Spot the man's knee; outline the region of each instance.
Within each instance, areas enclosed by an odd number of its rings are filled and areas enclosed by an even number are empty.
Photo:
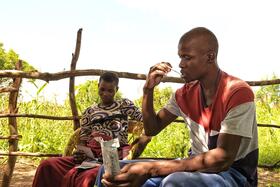
[[[191,186],[197,182],[194,182],[198,179],[196,175],[196,173],[190,172],[176,172],[169,175],[164,178],[161,184],[161,187],[171,187],[175,186],[182,187]]]
[[[178,182],[178,178],[182,177],[181,176],[181,174],[177,172],[175,173],[173,173],[169,175],[164,178],[161,184],[161,187],[165,187],[178,186],[176,185]]]
[[[179,187],[195,187],[214,186],[226,186],[225,184],[225,180],[220,176],[216,174],[203,173],[197,172],[178,172],[171,174],[164,178],[164,179],[162,182],[161,187],[170,187],[174,186]]]

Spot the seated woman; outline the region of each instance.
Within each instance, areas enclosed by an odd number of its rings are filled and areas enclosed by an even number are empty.
[[[106,72],[100,76],[98,86],[98,93],[101,99],[101,102],[86,109],[82,117],[81,122],[80,145],[88,147],[91,149],[95,160],[102,160],[100,144],[94,139],[98,136],[106,140],[118,137],[120,145],[119,156],[122,159],[127,156],[129,148],[128,139],[128,117],[138,121],[142,121],[142,115],[139,109],[129,99],[115,100],[114,97],[118,89],[118,84],[119,80],[116,74],[110,72]],[[78,150],[71,156],[49,158],[45,160],[38,166],[33,183],[33,187],[59,187],[63,186],[72,187],[84,187],[93,186],[100,165],[97,162],[96,167],[82,169],[78,167],[83,161],[91,161],[83,150]],[[144,135],[142,139],[138,141],[142,145],[136,146],[135,154],[140,155],[151,138]]]

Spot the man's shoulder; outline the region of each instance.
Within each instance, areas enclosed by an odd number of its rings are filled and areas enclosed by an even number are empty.
[[[254,94],[252,89],[249,84],[245,81],[241,79],[231,75],[224,73],[224,74],[221,81],[222,81],[218,92],[219,98],[227,103],[227,106],[231,106],[232,107],[248,102],[253,102],[254,100]],[[232,104],[228,104],[229,101]]]
[[[251,88],[249,84],[245,81],[239,78],[232,75],[230,75],[224,72],[222,80],[222,84],[225,91],[229,93],[233,92],[237,92],[235,91],[242,89],[251,90]]]

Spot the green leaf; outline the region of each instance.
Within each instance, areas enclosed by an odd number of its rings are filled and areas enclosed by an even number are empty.
[[[42,85],[44,86],[41,86],[38,90],[36,94],[38,96],[43,89],[48,85],[48,82],[47,82]]]

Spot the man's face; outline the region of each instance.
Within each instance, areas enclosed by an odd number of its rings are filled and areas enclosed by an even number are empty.
[[[112,82],[107,82],[103,80],[101,80],[98,85],[98,93],[101,99],[102,103],[103,104],[108,105],[113,103],[114,101],[114,97],[118,89],[118,88],[115,82],[114,81]]]
[[[181,60],[180,61],[179,66],[181,69],[182,77],[185,81],[187,83],[195,80],[199,80],[202,79],[206,72],[208,67],[208,62],[207,64],[208,59],[207,52],[207,44],[205,44],[205,40],[201,38],[195,38],[193,39],[186,39],[179,43],[178,48],[178,54]]]

